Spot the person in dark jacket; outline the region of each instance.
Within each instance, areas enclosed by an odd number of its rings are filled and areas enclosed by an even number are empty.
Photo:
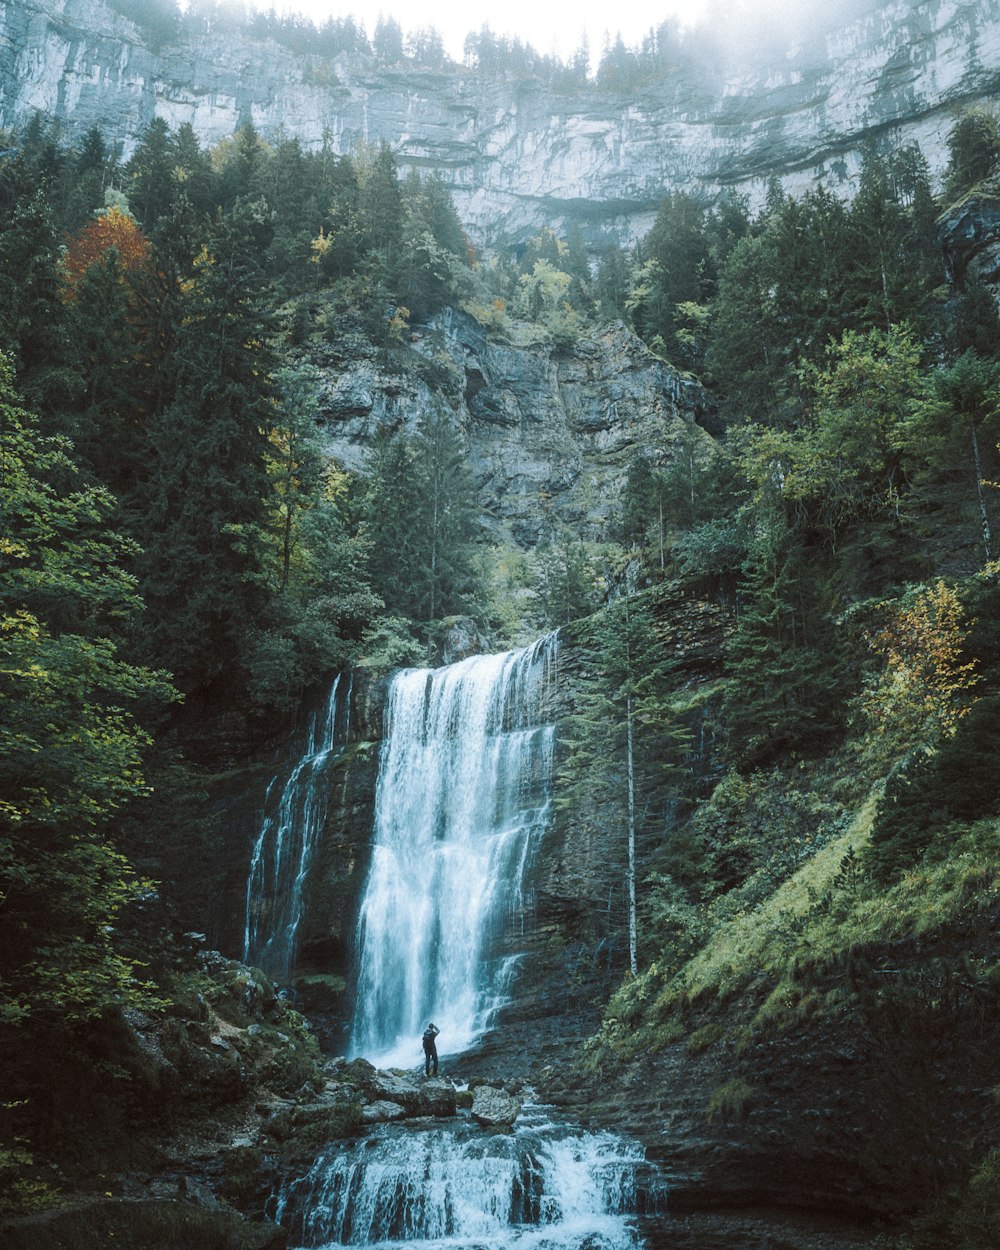
[[[438,1056],[436,1046],[436,1038],[440,1031],[432,1021],[423,1033],[422,1040],[425,1057],[425,1075],[429,1077],[438,1073]]]

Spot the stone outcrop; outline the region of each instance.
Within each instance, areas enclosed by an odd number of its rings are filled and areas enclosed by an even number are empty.
[[[362,1121],[366,1124],[371,1124],[389,1122],[404,1118],[406,1114],[405,1108],[398,1103],[389,1101],[378,1101],[365,1106],[362,1111]]]
[[[264,135],[295,134],[310,148],[325,142],[344,153],[360,142],[389,141],[404,168],[434,168],[450,182],[463,219],[482,237],[501,226],[516,238],[546,223],[559,229],[574,221],[590,235],[642,232],[662,195],[682,191],[710,198],[726,187],[760,196],[768,177],[779,176],[791,192],[822,183],[848,191],[857,173],[863,143],[889,133],[919,143],[935,173],[944,168],[946,137],[957,107],[986,99],[997,89],[1000,60],[1000,15],[993,0],[889,0],[836,32],[750,65],[740,60],[680,63],[665,77],[626,97],[595,90],[555,94],[537,79],[485,75],[451,64],[433,73],[404,65],[378,68],[371,62],[296,56],[276,44],[212,29],[154,45],[146,32],[101,0],[20,0],[0,5],[0,127],[21,125],[36,110],[59,119],[72,137],[97,124],[129,151],[142,128],[156,115],[175,125],[190,121],[204,141],[217,142],[251,119]]]
[[[968,279],[974,276],[997,291],[1000,287],[1000,183],[995,181],[978,187],[946,210],[938,224],[943,241],[947,275],[953,286],[963,290]]]
[[[479,1124],[490,1127],[509,1127],[516,1121],[521,1109],[520,1099],[504,1090],[481,1084],[475,1090],[471,1116]]]
[[[349,469],[365,472],[367,451],[380,428],[415,428],[422,417],[444,407],[454,412],[479,490],[482,519],[495,538],[530,547],[567,525],[578,538],[605,539],[633,457],[641,453],[660,466],[669,465],[685,432],[698,422],[712,422],[713,401],[698,382],[658,358],[621,322],[611,323],[564,350],[542,341],[522,346],[492,334],[467,313],[448,309],[426,326],[415,330],[407,350],[387,359],[359,335],[343,335],[335,342],[314,338],[309,344],[310,359],[320,368],[319,410],[327,454]]]
[[[441,663],[446,665],[454,663],[484,652],[488,649],[488,645],[475,621],[470,617],[462,616],[448,619],[442,623],[440,646]]]

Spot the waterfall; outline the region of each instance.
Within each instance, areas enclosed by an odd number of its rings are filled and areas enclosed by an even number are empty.
[[[390,686],[376,797],[374,851],[359,917],[357,999],[351,1050],[385,1066],[412,1066],[421,1060],[419,1037],[429,1019],[439,1024],[441,1053],[455,1053],[469,1047],[487,1026],[502,999],[513,965],[495,949],[505,924],[517,919],[523,910],[525,873],[548,818],[554,728],[548,715],[558,653],[557,635],[549,635],[527,649],[471,658],[433,671],[412,669],[399,672]]]
[[[307,725],[303,752],[289,773],[276,774],[266,791],[260,828],[253,849],[247,886],[244,941],[244,961],[259,966],[275,980],[289,980],[294,964],[298,934],[304,911],[306,884],[316,842],[327,817],[329,767],[347,743],[352,682],[347,682],[346,697],[340,698],[342,678],[337,675],[322,706],[311,713]]]
[[[588,1132],[552,1122],[545,1107],[527,1105],[514,1133],[493,1133],[471,1126],[402,1129],[391,1127],[347,1150],[340,1146],[321,1153],[307,1174],[282,1188],[275,1215],[297,1246],[377,1246],[381,1248],[417,1244],[428,1250],[507,1250],[636,1250],[643,1244],[631,1215],[665,1210],[665,1188],[638,1145],[605,1132]]]

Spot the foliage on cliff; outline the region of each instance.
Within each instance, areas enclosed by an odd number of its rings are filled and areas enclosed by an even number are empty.
[[[996,923],[1000,800],[992,781],[1000,685],[997,570],[993,533],[1000,427],[997,314],[971,272],[958,299],[943,286],[935,254],[934,203],[918,158],[906,151],[869,159],[856,200],[845,207],[818,193],[793,202],[775,191],[756,220],[729,205],[729,232],[721,236],[717,212],[699,218],[668,202],[650,239],[674,264],[637,257],[625,269],[625,305],[648,338],[674,359],[689,359],[717,391],[727,429],[710,482],[691,471],[692,493],[683,508],[671,488],[678,464],[636,464],[623,503],[623,532],[648,580],[677,575],[690,594],[722,595],[736,610],[723,679],[700,715],[722,749],[723,768],[709,783],[693,766],[676,802],[640,844],[639,971],[613,999],[587,1062],[644,1065],[649,1055],[682,1043],[691,1056],[714,1047],[765,1115],[768,1048],[784,1035],[803,1045],[839,1029],[856,1040],[859,1072],[882,1072],[886,1084],[873,1103],[884,1158],[917,1152],[925,1193],[917,1195],[905,1167],[890,1169],[901,1211],[928,1203],[907,1245],[989,1245],[989,1204],[996,1196],[995,1159],[983,1150],[995,1126],[996,1044],[1000,1037],[997,962],[989,937]],[[988,119],[955,125],[950,196],[996,166]],[[664,754],[676,719],[676,691],[658,716]],[[945,1094],[960,1068],[962,1093]]]

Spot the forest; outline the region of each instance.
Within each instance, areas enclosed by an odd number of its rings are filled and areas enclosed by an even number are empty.
[[[435,659],[442,621],[468,613],[499,648],[561,626],[582,655],[559,761],[559,819],[629,831],[633,900],[618,931],[621,984],[582,1060],[591,1069],[700,1029],[707,1045],[735,994],[768,994],[738,1026],[742,1040],[885,1003],[918,1030],[967,1041],[975,1080],[994,1085],[998,969],[987,940],[995,916],[1000,715],[1000,554],[993,526],[1000,461],[1000,313],[982,278],[947,268],[940,223],[947,208],[997,184],[1000,122],[983,108],[956,119],[944,185],[936,192],[917,148],[871,147],[850,203],[820,189],[792,199],[774,182],[758,210],[737,196],[704,206],[682,195],[665,198],[645,239],[588,248],[577,231],[476,251],[438,175],[401,172],[385,144],[340,156],[262,137],[249,125],[209,151],[190,128],[153,120],[124,164],[96,128],[74,147],[39,118],[0,144],[0,1058],[8,1078],[0,1125],[0,1176],[9,1209],[32,1209],[60,1186],[52,1059],[60,1055],[59,1115],[75,1097],[85,1118],[95,1081],[119,1081],[112,1061],[84,1079],[121,1011],[168,1012],[184,991],[170,942],[172,877],[213,833],[202,804],[207,780],[259,745],[323,678],[354,664],[376,672]],[[637,457],[600,543],[555,526],[533,550],[497,546],[487,533],[453,412],[379,433],[360,474],[324,455],[315,345],[361,335],[399,368],[414,367],[410,334],[449,307],[462,308],[492,336],[568,353],[605,323],[622,320],[656,355],[703,383],[716,413],[662,460]],[[928,1165],[927,1202],[900,1246],[984,1250],[997,1244],[1000,1162],[979,1107],[964,1150]],[[690,690],[679,677],[662,606],[675,591],[725,608],[728,636],[719,680]],[[918,959],[893,978],[903,934],[925,934],[939,994]],[[737,1077],[718,1095],[721,1114],[753,1096]],[[940,938],[962,920],[962,944]]]

